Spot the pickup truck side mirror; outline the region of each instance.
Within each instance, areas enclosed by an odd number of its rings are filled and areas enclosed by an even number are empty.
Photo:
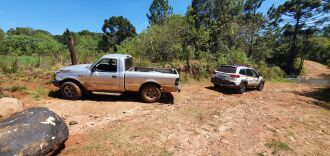
[[[96,66],[94,66],[91,68],[91,72],[95,72],[96,70]]]

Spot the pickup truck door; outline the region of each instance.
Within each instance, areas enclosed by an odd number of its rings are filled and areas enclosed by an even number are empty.
[[[120,90],[120,81],[121,77],[119,75],[119,64],[117,60],[115,59],[106,58],[101,60],[92,68],[94,68],[91,73],[90,76],[87,89],[93,91],[100,91],[119,92]]]

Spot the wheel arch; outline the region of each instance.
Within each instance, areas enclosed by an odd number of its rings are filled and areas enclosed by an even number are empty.
[[[248,81],[246,80],[242,80],[241,84],[242,83],[243,83],[247,85],[248,85]]]
[[[82,91],[85,91],[85,87],[80,83],[81,82],[77,80],[72,78],[68,78],[66,79],[65,79],[60,82],[60,86],[61,86],[66,82],[71,82],[76,84],[76,86],[77,84],[79,88],[80,87]]]
[[[144,86],[149,85],[155,85],[160,89],[161,89],[161,85],[159,83],[152,81],[148,81],[150,82],[146,82],[141,85],[139,89],[139,92],[141,92],[141,90],[142,90]]]

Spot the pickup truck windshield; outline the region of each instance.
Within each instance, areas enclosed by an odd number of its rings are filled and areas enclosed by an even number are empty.
[[[125,69],[126,71],[132,68],[133,64],[133,60],[131,56],[130,58],[126,58],[125,61]]]

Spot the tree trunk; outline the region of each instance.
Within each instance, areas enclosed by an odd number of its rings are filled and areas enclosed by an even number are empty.
[[[304,48],[301,54],[301,58],[300,62],[299,73],[301,73],[303,68],[305,57],[305,56],[307,49],[308,44],[309,34],[306,34],[305,40],[304,43]]]
[[[78,60],[76,51],[75,46],[75,42],[73,37],[70,37],[69,44],[70,53],[71,57],[72,65],[76,65],[78,64]]]
[[[253,48],[253,40],[254,34],[251,34],[250,43],[248,55],[248,56],[250,59],[252,54]]]
[[[297,56],[297,40],[299,28],[300,18],[301,18],[300,14],[300,10],[297,14],[298,14],[296,21],[294,33],[293,38],[293,44],[290,50],[290,53],[288,62],[289,68],[289,72],[294,72],[295,68],[294,70],[294,62]]]

